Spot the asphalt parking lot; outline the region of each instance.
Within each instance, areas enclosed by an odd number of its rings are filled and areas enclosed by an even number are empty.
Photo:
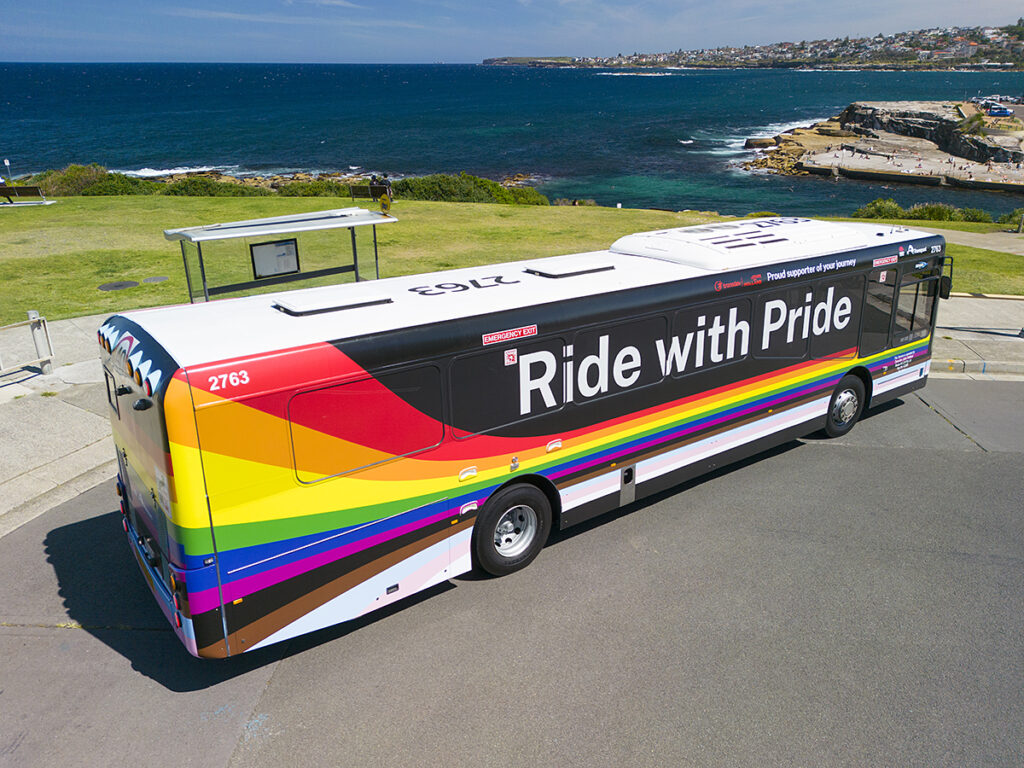
[[[102,765],[295,766],[663,766],[838,765],[1003,766],[1024,764],[1024,383],[934,380],[918,395],[876,411],[840,441],[810,437],[557,536],[527,570],[502,579],[460,578],[372,617],[225,662],[192,660],[167,627],[127,552],[110,483],[101,484],[0,539],[0,766]]]

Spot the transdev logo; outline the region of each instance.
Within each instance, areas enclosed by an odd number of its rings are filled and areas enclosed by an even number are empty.
[[[537,325],[531,325],[522,327],[494,332],[482,335],[482,342],[484,346],[520,339],[537,335]]]

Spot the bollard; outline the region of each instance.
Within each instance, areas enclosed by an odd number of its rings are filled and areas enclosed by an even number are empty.
[[[52,373],[52,360],[49,356],[51,353],[44,329],[39,319],[39,312],[35,310],[31,310],[27,312],[28,318],[31,322],[30,327],[37,357],[41,359],[40,369],[43,374],[48,374]]]

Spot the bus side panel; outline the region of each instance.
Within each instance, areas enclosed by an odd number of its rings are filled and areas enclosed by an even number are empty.
[[[753,381],[746,379],[709,391],[620,425],[620,434],[609,436],[583,460],[576,458],[544,473],[557,483],[562,500],[561,526],[567,527],[616,508],[620,504],[621,468],[632,466],[635,471],[636,499],[658,492],[707,472],[822,428],[833,389],[845,374],[857,367],[871,371],[875,404],[924,386],[928,370],[928,338],[893,350],[889,350],[866,358],[806,361]]]
[[[450,493],[456,475],[447,464],[433,460],[430,452],[404,457],[387,454],[377,442],[388,437],[388,430],[367,425],[367,435],[337,433],[345,428],[344,409],[325,409],[325,415],[339,414],[333,422],[309,425],[291,422],[289,405],[310,388],[306,353],[316,357],[321,391],[332,390],[322,384],[336,373],[348,382],[353,373],[350,363],[337,348],[328,346],[292,356],[287,362],[293,383],[282,382],[280,369],[265,372],[263,368],[283,361],[236,361],[230,365],[255,382],[276,376],[281,385],[270,391],[250,391],[235,397],[208,384],[219,375],[212,367],[189,373],[220,576],[220,588],[190,594],[194,613],[214,613],[223,603],[230,656],[359,616],[470,569],[469,544],[475,514],[462,496]],[[377,462],[350,472],[324,476],[321,464],[373,454]]]

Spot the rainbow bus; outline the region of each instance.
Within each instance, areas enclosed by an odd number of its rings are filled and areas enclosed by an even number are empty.
[[[352,619],[472,569],[499,576],[524,567],[537,556],[552,528],[570,526],[815,430],[842,436],[868,407],[918,389],[926,382],[938,298],[950,295],[943,238],[902,228],[778,217],[736,221],[628,235],[607,250],[113,315],[99,330],[117,458],[123,526],[143,575],[177,635],[194,656],[228,657]]]

